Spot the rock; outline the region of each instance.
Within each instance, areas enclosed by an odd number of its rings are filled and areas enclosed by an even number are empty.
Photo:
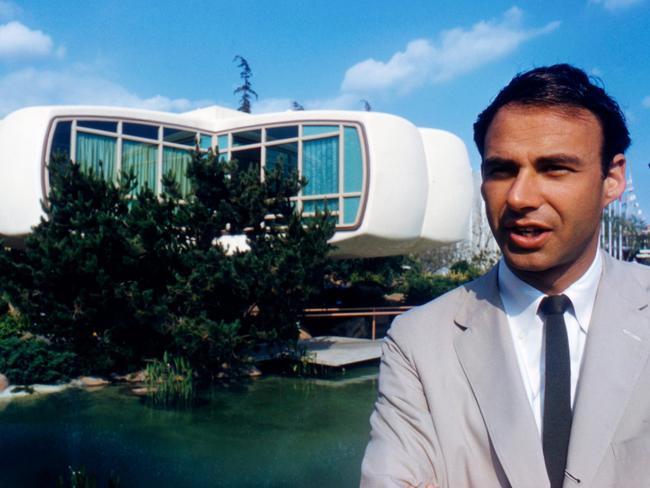
[[[301,328],[299,330],[299,340],[304,340],[311,339],[312,337],[312,335],[307,331]]]
[[[144,370],[140,370],[135,372],[134,372],[127,375],[127,381],[129,382],[136,383],[140,383],[145,382],[146,378],[146,375]]]
[[[144,370],[141,370],[133,372],[124,375],[112,374],[111,377],[114,381],[133,383],[143,383],[146,379]]]
[[[6,376],[2,374],[0,374],[0,392],[2,392],[8,388],[9,386],[9,382]]]
[[[110,384],[110,382],[104,379],[95,377],[86,376],[82,376],[78,378],[82,386],[87,387],[91,387],[104,386]]]
[[[150,390],[149,388],[145,387],[141,387],[137,388],[132,388],[131,390],[135,395],[142,396],[149,394],[149,393],[154,390]]]
[[[244,368],[242,372],[244,376],[253,377],[258,377],[262,375],[262,372],[255,366],[250,366],[246,368]]]
[[[384,295],[384,298],[388,301],[395,304],[401,304],[403,303],[405,298],[405,294],[403,293],[399,293],[395,292],[397,293],[387,294],[389,295]]]

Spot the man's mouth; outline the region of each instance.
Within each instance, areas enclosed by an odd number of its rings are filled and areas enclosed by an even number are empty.
[[[530,227],[512,227],[511,231],[519,235],[527,237],[532,237],[540,235],[544,230],[540,228]]]
[[[522,250],[533,251],[539,249],[545,242],[551,230],[541,225],[523,225],[511,224],[504,226],[507,232],[509,245]]]

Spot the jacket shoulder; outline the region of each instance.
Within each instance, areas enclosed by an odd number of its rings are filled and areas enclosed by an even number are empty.
[[[650,293],[650,267],[636,262],[626,262],[615,259],[606,255],[607,267],[615,273],[615,279],[621,279],[627,282],[635,283],[635,286],[639,286],[643,290]]]
[[[464,284],[422,305],[418,306],[395,318],[388,333],[391,337],[399,342],[406,341],[412,343],[424,338],[436,337],[441,338],[448,334],[452,334],[457,327],[455,319],[459,312],[467,306],[469,301],[474,300],[476,296],[481,294],[481,290],[496,285],[496,269],[492,269],[484,275],[474,280]]]

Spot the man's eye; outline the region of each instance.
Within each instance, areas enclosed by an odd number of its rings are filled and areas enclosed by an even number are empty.
[[[567,174],[571,172],[571,169],[565,166],[556,165],[552,165],[545,168],[546,173],[554,176],[558,176]]]
[[[515,170],[513,168],[505,166],[491,166],[483,169],[483,176],[486,178],[496,179],[503,178],[511,177],[515,174]]]

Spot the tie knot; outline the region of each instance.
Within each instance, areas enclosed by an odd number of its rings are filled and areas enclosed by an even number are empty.
[[[544,297],[540,303],[539,310],[543,312],[546,316],[553,314],[562,314],[568,309],[571,304],[571,300],[565,295],[563,294],[561,295],[553,295]]]

